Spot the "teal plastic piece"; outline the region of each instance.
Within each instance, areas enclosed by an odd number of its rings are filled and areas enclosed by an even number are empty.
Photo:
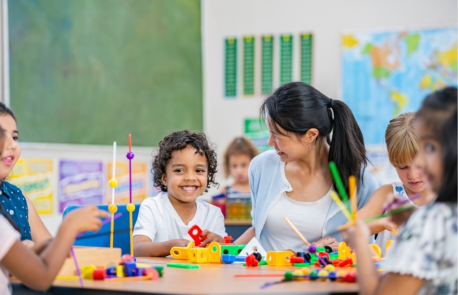
[[[182,268],[189,269],[198,269],[199,267],[198,265],[190,264],[173,263],[168,263],[167,266],[168,267]]]

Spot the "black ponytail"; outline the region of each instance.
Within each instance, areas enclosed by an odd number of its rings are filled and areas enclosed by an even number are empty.
[[[335,162],[342,179],[344,186],[348,192],[348,178],[352,175],[356,176],[358,181],[360,180],[363,172],[367,165],[366,149],[364,143],[363,135],[355,118],[351,110],[343,101],[333,100],[332,106],[331,108],[334,114],[332,138],[330,143],[329,160]]]
[[[302,82],[291,82],[280,87],[262,103],[260,110],[261,118],[270,117],[277,125],[273,124],[272,128],[277,132],[281,134],[278,126],[288,132],[295,134],[299,137],[303,135],[311,128],[316,128],[319,132],[321,138],[325,137],[330,146],[328,160],[335,162],[343,181],[344,186],[348,191],[348,178],[352,175],[356,176],[358,180],[362,180],[362,173],[367,165],[366,152],[362,133],[351,111],[344,102],[333,100],[329,98],[311,86]],[[322,140],[317,140],[315,144],[321,144]]]

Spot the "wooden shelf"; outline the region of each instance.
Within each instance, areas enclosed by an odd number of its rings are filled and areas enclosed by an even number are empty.
[[[243,219],[237,220],[230,220],[226,219],[225,221],[225,225],[252,225],[252,220],[241,220]]]

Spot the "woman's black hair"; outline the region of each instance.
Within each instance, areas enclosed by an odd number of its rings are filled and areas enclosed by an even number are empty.
[[[356,176],[358,180],[362,180],[362,174],[367,165],[366,150],[362,133],[350,109],[344,102],[337,100],[333,100],[323,94],[311,86],[302,82],[291,82],[280,87],[262,103],[260,110],[261,119],[268,117],[276,124],[272,124],[271,128],[281,134],[278,126],[286,131],[294,134],[299,137],[303,135],[311,128],[316,128],[319,132],[319,137],[325,137],[330,147],[328,160],[335,162],[345,187],[348,192],[348,178],[352,175]],[[316,140],[314,144],[321,144],[322,140]]]
[[[0,102],[0,116],[5,115],[10,115],[16,122],[16,119],[11,109],[7,107],[4,103]]]
[[[173,151],[181,150],[189,146],[196,148],[196,152],[206,156],[208,166],[207,185],[205,191],[206,193],[211,185],[217,186],[218,184],[215,180],[215,175],[217,172],[217,158],[216,153],[203,133],[198,133],[187,130],[174,132],[167,136],[161,141],[159,143],[159,149],[158,153],[154,158],[152,170],[154,177],[154,186],[160,188],[162,192],[167,192],[167,186],[162,181],[162,176],[166,174],[166,166],[169,160],[171,159]]]
[[[430,128],[432,134],[441,145],[443,170],[442,176],[443,178],[443,184],[439,190],[436,202],[440,202],[457,203],[457,87],[448,87],[432,93],[425,98],[419,111],[417,112],[416,117],[422,120],[427,127]]]

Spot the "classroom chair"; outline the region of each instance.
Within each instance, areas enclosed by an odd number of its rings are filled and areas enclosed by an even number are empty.
[[[122,213],[121,216],[114,220],[113,245],[114,248],[121,248],[122,254],[130,254],[130,240],[129,217],[129,213],[126,208],[126,203],[117,205],[118,211],[114,214]],[[95,233],[89,232],[84,234],[75,240],[74,245],[79,246],[106,247],[110,247],[110,235],[111,221],[102,226],[100,230]],[[133,228],[137,219],[140,207],[140,204],[135,204],[135,211],[132,212]],[[82,207],[80,205],[73,205],[65,207],[63,214],[64,218],[70,211]],[[102,210],[108,211],[108,205],[98,205],[97,207]]]

